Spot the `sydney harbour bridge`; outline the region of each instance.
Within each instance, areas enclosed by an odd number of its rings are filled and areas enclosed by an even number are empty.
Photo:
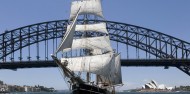
[[[126,66],[140,66],[138,67],[145,66],[149,67],[156,66],[160,66],[166,68],[172,67],[176,67],[183,72],[190,76],[190,43],[185,41],[163,33],[142,27],[118,22],[111,21],[95,20],[89,20],[88,23],[102,22],[106,22],[108,31],[110,35],[110,39],[115,43],[115,51],[119,51],[121,47],[123,51],[119,53],[125,53],[121,60],[121,65],[125,67]],[[23,68],[37,68],[54,67],[58,67],[53,61],[50,56],[56,49],[59,45],[59,42],[64,35],[66,28],[67,23],[68,25],[68,20],[55,20],[57,21],[52,21],[39,23],[17,28],[17,29],[6,31],[0,35],[0,69],[9,69],[13,70]],[[135,49],[134,52],[136,54],[136,58],[130,58],[130,51],[129,51],[131,47]],[[75,36],[79,36],[82,34],[76,31]],[[82,23],[82,20],[78,20],[78,23]],[[143,56],[143,58],[139,58]]]

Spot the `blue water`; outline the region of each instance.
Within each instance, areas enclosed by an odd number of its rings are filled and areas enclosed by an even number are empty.
[[[150,93],[152,92],[146,93],[140,93],[142,92],[138,93],[132,92],[134,93],[128,92],[124,92],[122,93],[115,93],[118,94],[190,94],[190,92],[170,92],[168,93],[164,92],[158,93],[160,92],[156,92]]]
[[[122,92],[120,93],[115,93],[118,94],[190,94],[190,92],[170,92],[166,93],[164,92],[158,93],[160,92],[149,93],[151,92],[147,93],[143,93],[129,92]],[[11,94],[69,94],[71,93],[60,92],[58,93],[8,93]]]

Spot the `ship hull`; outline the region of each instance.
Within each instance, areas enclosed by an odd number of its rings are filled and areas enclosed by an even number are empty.
[[[100,88],[92,85],[82,84],[76,84],[78,85],[73,85],[72,88],[72,94],[107,94],[107,90],[105,89]]]

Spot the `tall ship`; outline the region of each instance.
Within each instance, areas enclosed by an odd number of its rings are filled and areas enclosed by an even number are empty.
[[[71,0],[71,10],[70,15],[69,22],[66,28],[67,28],[63,38],[62,39],[59,46],[54,54],[51,55],[53,59],[59,67],[64,78],[73,94],[115,94],[115,86],[122,86],[121,68],[120,59],[120,54],[116,53],[112,48],[111,45],[108,31],[106,27],[106,23],[97,21],[100,20],[105,20],[102,10],[102,0]],[[60,57],[56,54],[62,53]],[[81,20],[79,21],[76,20]]]

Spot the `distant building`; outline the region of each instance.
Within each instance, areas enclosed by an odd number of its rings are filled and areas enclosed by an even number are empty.
[[[163,84],[162,84],[158,86],[158,90],[159,89],[163,90],[166,89],[166,86]]]
[[[146,84],[145,84],[144,88],[145,87],[144,89],[153,89],[153,87],[154,86],[150,85],[150,83]]]
[[[4,84],[3,81],[0,80],[0,85],[3,85]]]
[[[23,86],[24,88],[24,92],[30,92],[31,91],[31,87],[29,86]]]
[[[53,88],[49,88],[42,86],[38,86],[40,85],[37,86],[33,86],[35,87],[31,86],[29,86],[23,85],[25,86],[12,85],[8,85],[3,83],[3,81],[0,81],[0,93],[5,92],[53,92],[56,90]]]
[[[152,80],[151,83],[155,85],[153,86],[157,86],[155,87],[158,88],[158,85],[156,81]]]
[[[175,88],[171,87],[166,87],[167,90],[173,90]]]
[[[150,80],[152,81],[142,86],[143,89],[152,89],[165,90],[172,90],[174,88],[172,87],[167,87],[163,84],[158,85],[156,81],[152,80]]]
[[[1,85],[0,86],[0,92],[3,92],[8,91],[8,86],[5,84]]]

